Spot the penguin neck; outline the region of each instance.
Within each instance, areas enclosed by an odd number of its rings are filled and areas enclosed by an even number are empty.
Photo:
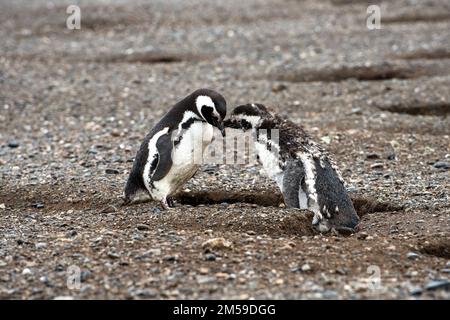
[[[189,128],[193,123],[198,121],[202,122],[206,122],[205,120],[196,113],[191,110],[185,110],[183,113],[182,118],[178,126],[178,129],[181,130],[185,130]]]

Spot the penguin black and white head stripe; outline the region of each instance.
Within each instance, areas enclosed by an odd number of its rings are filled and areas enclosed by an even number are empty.
[[[253,129],[254,133],[255,147],[259,159],[269,177],[275,180],[283,195],[286,206],[310,210],[314,213],[313,223],[323,233],[331,228],[342,229],[353,228],[358,224],[359,219],[336,166],[331,158],[323,148],[312,140],[302,127],[271,112],[263,104],[248,104],[236,107],[233,111],[230,119],[225,122],[226,127],[245,130]],[[270,141],[273,136],[278,136],[278,141]],[[278,134],[271,133],[272,130],[278,130]]]
[[[219,128],[223,136],[225,136],[225,133],[223,121],[226,116],[226,102],[223,96],[212,90],[206,89],[199,89],[192,94],[195,98],[195,104],[198,116],[199,115],[207,122],[213,126]]]
[[[263,118],[264,119],[270,118],[271,116],[269,112],[265,106],[261,104],[248,104],[244,105],[241,105],[235,108],[232,113],[231,117],[226,123],[228,127],[236,128],[240,128],[246,130],[257,127]]]
[[[165,209],[169,207],[170,195],[194,175],[201,163],[195,160],[213,140],[213,128],[216,127],[225,135],[223,120],[226,115],[226,102],[222,95],[210,89],[198,89],[174,105],[151,130],[144,139],[137,154],[125,188],[125,203],[133,202],[149,196],[154,200],[158,200]]]

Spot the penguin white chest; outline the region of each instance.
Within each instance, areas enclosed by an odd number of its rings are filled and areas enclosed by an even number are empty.
[[[187,130],[183,130],[178,138],[180,142],[175,145],[174,146],[172,154],[172,165],[168,173],[163,179],[154,182],[154,189],[152,193],[153,198],[159,200],[168,195],[173,193],[193,176],[203,162],[203,153],[206,147],[212,142],[214,132],[212,126],[206,123],[198,121],[193,123]],[[176,133],[173,138],[177,139]]]
[[[280,190],[283,192],[283,172],[279,164],[279,158],[277,153],[268,149],[265,143],[257,141],[255,144],[255,148],[258,154],[259,159],[265,170],[268,176],[276,182]]]

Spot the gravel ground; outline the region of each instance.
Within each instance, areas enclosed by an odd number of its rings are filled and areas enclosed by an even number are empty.
[[[450,299],[450,176],[450,4],[446,1],[397,0],[380,2],[382,11],[381,30],[366,29],[366,11],[369,1],[230,0],[225,2],[168,0],[145,1],[0,1],[0,299],[49,299],[67,297],[86,299],[236,298],[291,299]],[[230,109],[239,103],[260,102],[301,124],[335,156],[362,219],[358,232],[352,235],[318,234],[310,228],[310,212],[282,208],[276,186],[265,177],[260,167],[252,165],[205,164],[179,195],[176,208],[163,213],[155,202],[121,207],[121,195],[137,148],[153,124],[179,99],[201,86],[215,89],[225,95]],[[81,30],[65,29],[66,6],[76,2],[82,9]]]

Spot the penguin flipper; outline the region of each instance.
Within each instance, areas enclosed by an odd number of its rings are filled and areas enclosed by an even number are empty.
[[[338,174],[329,161],[325,161],[321,164],[318,160],[316,163],[316,188],[318,195],[318,201],[320,209],[326,212],[322,212],[323,216],[329,218],[327,219],[331,227],[342,227],[354,229],[359,222],[359,218],[354,208],[353,204],[343,183],[340,179]]]
[[[166,176],[172,166],[172,156],[173,144],[170,132],[163,135],[158,139],[156,143],[157,155],[157,163],[155,167],[153,172],[150,173],[152,181],[156,181],[160,180]]]
[[[301,161],[289,161],[286,165],[283,176],[283,195],[286,206],[296,208],[301,208],[300,203],[299,195],[302,187],[302,181],[304,181],[305,175],[304,169]]]

